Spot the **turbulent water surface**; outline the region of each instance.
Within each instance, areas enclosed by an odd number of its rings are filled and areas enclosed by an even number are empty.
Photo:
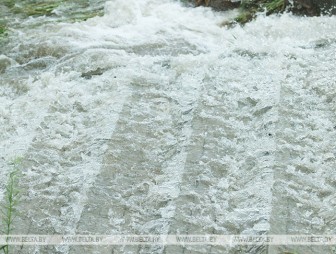
[[[243,27],[224,28],[220,25],[233,13],[218,13],[205,8],[188,8],[173,0],[113,0],[105,3],[104,15],[75,23],[43,17],[25,19],[18,22],[8,38],[8,44],[0,49],[0,172],[2,200],[10,168],[7,163],[15,156],[24,157],[23,171],[20,180],[21,189],[20,214],[14,221],[16,234],[233,234],[336,234],[336,174],[336,78],[336,17],[295,17],[289,14],[266,17],[262,14],[256,20]],[[25,247],[14,250],[19,253],[282,253],[287,250],[303,253],[333,253],[332,247],[286,246],[269,247],[199,246],[47,246]]]

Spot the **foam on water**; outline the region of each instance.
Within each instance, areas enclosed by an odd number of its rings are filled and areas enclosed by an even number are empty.
[[[165,0],[117,0],[106,2],[104,16],[72,24],[59,22],[36,26],[33,19],[27,21],[11,37],[10,45],[0,58],[0,116],[1,182],[5,182],[9,168],[6,163],[13,157],[22,156],[26,159],[22,187],[24,191],[21,208],[30,210],[19,220],[16,233],[73,234],[81,232],[92,233],[175,233],[254,234],[273,232],[279,215],[274,210],[282,211],[286,192],[297,195],[295,215],[289,216],[293,226],[279,233],[309,232],[308,221],[313,219],[316,232],[334,233],[333,206],[335,198],[335,179],[331,170],[335,166],[336,116],[335,85],[336,35],[336,18],[326,16],[309,18],[286,15],[265,17],[261,14],[256,21],[229,29],[220,26],[233,13],[218,13],[206,8],[188,8],[175,1]],[[174,247],[166,248],[149,249],[153,253],[180,253]],[[55,248],[62,253],[74,253],[78,250],[63,246]],[[93,226],[91,221],[98,206],[100,219]],[[190,251],[208,252],[207,246],[197,250],[191,247]],[[44,253],[46,247],[35,247],[36,252]],[[310,190],[317,196],[308,197]],[[286,220],[280,219],[278,223],[286,224]],[[218,253],[229,250],[218,248]],[[307,212],[296,207],[306,207]]]

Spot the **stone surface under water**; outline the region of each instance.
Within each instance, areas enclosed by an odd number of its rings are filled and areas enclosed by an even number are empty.
[[[0,116],[1,182],[5,183],[10,169],[6,163],[14,156],[24,157],[23,171],[20,180],[21,190],[20,213],[15,222],[14,234],[220,234],[336,234],[336,177],[335,173],[336,115],[336,80],[336,17],[325,17],[263,16],[243,27],[238,26],[228,30],[219,26],[233,13],[218,13],[202,7],[195,9],[183,7],[179,2],[165,0],[114,0],[106,3],[104,16],[77,23],[48,22],[48,17],[31,18],[23,22],[18,30],[10,35],[9,44],[2,50],[0,60]],[[15,249],[15,253],[284,253],[288,251],[300,253],[333,253],[332,246],[191,246],[26,246]],[[6,186],[2,185],[1,199]]]

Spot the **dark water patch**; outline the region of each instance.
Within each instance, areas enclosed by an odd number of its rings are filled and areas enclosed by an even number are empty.
[[[18,47],[18,51],[22,54],[16,55],[15,60],[20,64],[26,64],[33,60],[34,60],[46,57],[52,57],[58,59],[62,57],[67,53],[67,49],[63,47],[55,45],[56,44],[50,43],[42,43],[38,45],[32,44],[22,44]]]

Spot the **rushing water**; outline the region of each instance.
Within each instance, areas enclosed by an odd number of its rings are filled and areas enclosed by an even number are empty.
[[[1,49],[0,64],[0,180],[5,184],[10,168],[6,163],[14,156],[24,157],[24,170],[20,179],[21,189],[20,214],[16,219],[14,233],[21,234],[290,234],[336,234],[336,174],[336,98],[336,17],[295,17],[289,14],[266,17],[261,13],[257,20],[242,27],[224,28],[220,25],[235,13],[218,13],[206,8],[188,8],[173,0],[113,0],[105,3],[104,16],[69,24],[66,19],[47,17],[12,20],[16,27],[9,35],[9,42]],[[80,247],[58,246],[28,246],[14,251],[21,253],[280,253],[288,249],[302,253],[333,253],[331,247],[264,247],[172,246],[90,246]]]

